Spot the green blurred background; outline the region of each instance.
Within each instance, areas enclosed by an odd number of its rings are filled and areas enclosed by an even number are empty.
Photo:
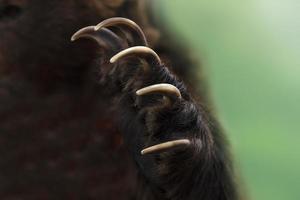
[[[217,0],[157,0],[157,12],[164,16],[174,29],[195,49],[196,55],[201,55],[206,72],[209,76],[209,81],[215,102],[224,126],[229,134],[238,167],[243,177],[250,200],[300,200],[300,114],[300,0],[250,0],[246,1],[234,0],[221,1]]]

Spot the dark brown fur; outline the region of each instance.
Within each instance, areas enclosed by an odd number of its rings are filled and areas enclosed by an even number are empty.
[[[0,199],[137,199],[174,199],[233,200],[237,199],[231,163],[226,148],[226,143],[218,124],[209,108],[208,97],[205,88],[194,86],[200,83],[194,75],[195,65],[184,48],[177,44],[150,19],[144,1],[108,0],[46,0],[0,0],[0,11],[11,5],[17,6],[21,10],[8,16],[0,15],[0,160]],[[98,47],[93,42],[86,40],[72,43],[68,40],[76,30],[88,25],[94,25],[102,20],[114,16],[121,16],[129,18],[141,25],[154,49],[163,59],[171,73],[165,68],[153,72],[153,78],[142,80],[131,89],[137,89],[143,85],[162,81],[169,82],[179,87],[188,101],[178,104],[177,110],[179,118],[173,118],[174,110],[164,110],[169,120],[173,120],[174,127],[165,127],[157,122],[148,122],[146,126],[166,133],[179,131],[176,121],[185,120],[186,128],[182,132],[193,132],[191,136],[195,144],[188,151],[165,154],[158,158],[149,157],[143,158],[135,154],[142,143],[134,137],[149,130],[135,117],[144,113],[143,109],[134,112],[128,105],[134,104],[129,92],[124,94],[120,91],[113,98],[104,86],[98,84],[94,71],[100,67],[96,64]],[[180,77],[190,90],[185,89],[182,83],[174,77],[173,73]],[[188,124],[189,118],[196,120]],[[194,97],[200,100],[197,104]],[[202,145],[197,144],[198,138]],[[127,76],[124,80],[131,79]]]

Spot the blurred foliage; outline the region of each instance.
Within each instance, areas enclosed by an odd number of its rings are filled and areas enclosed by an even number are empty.
[[[230,0],[226,1],[208,0],[155,0],[160,5],[156,7],[158,14],[166,17],[172,28],[187,40],[195,50],[196,54],[203,58],[205,70],[209,76],[210,84],[214,99],[221,118],[230,138],[238,167],[243,177],[250,199],[261,200],[300,200],[300,105],[300,11],[300,1],[296,0],[277,1],[273,0],[252,0],[246,1]]]

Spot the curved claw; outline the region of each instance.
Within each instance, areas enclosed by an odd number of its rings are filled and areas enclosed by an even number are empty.
[[[158,84],[149,86],[141,89],[137,91],[136,90],[136,95],[141,96],[151,94],[158,94],[156,93],[163,95],[168,98],[173,100],[175,99],[182,98],[181,94],[178,88],[170,84],[162,83],[163,84]]]
[[[126,28],[130,28],[132,30],[137,34],[138,34],[139,38],[141,38],[142,45],[144,46],[148,46],[148,43],[145,35],[141,28],[133,21],[125,18],[119,17],[113,17],[115,18],[110,18],[105,20],[101,22],[97,25],[96,25],[94,29],[97,30],[101,29],[101,28],[114,26],[121,25],[125,25]]]
[[[77,40],[81,38],[89,38],[94,40],[101,46],[105,48],[109,48],[110,47],[114,48],[114,50],[119,50],[123,48],[124,46],[122,43],[121,39],[114,33],[108,29],[104,28],[99,31],[95,31],[95,26],[89,26],[79,30],[71,37],[71,41],[73,41]]]
[[[141,153],[143,155],[149,154],[160,153],[172,149],[180,147],[186,147],[190,145],[191,144],[190,140],[186,139],[179,139],[181,140],[176,140],[170,141],[156,145],[152,146],[142,150]]]
[[[148,47],[142,46],[134,46],[136,47],[131,47],[120,52],[113,56],[110,60],[111,63],[114,63],[123,58],[131,56],[138,56],[143,57],[147,59],[149,59],[160,65],[162,65],[162,62],[160,58],[156,53],[156,52]]]

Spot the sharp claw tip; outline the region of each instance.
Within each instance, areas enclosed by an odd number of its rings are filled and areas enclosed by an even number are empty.
[[[115,59],[111,58],[110,61],[111,64],[115,63]]]
[[[150,151],[149,153],[147,149],[144,149],[140,151],[140,154],[144,156],[145,155],[147,155],[151,153]]]
[[[71,42],[72,42],[78,39],[75,34],[71,37]]]
[[[139,90],[137,90],[136,93],[137,96],[140,96],[141,95],[141,91]]]

